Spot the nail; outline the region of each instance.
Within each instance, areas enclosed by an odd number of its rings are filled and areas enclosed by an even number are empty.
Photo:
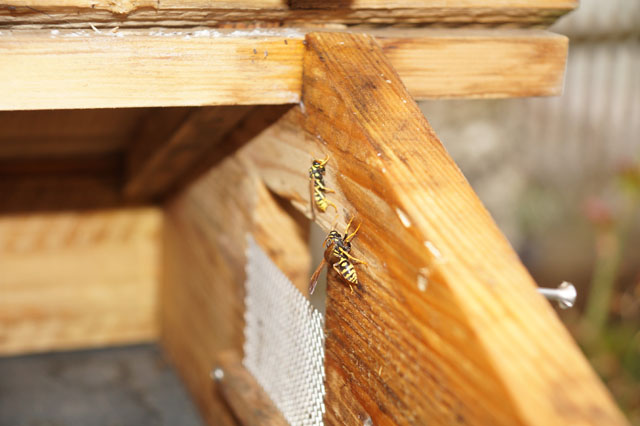
[[[211,371],[210,376],[214,381],[219,382],[224,378],[224,372],[220,367],[216,367]]]
[[[575,286],[567,281],[561,283],[559,287],[555,289],[553,288],[538,288],[538,292],[544,296],[549,300],[556,301],[561,309],[566,309],[571,308],[574,304],[577,296],[577,292]]]

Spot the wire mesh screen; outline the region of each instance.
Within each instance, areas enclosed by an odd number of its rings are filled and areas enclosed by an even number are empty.
[[[293,425],[321,425],[324,412],[324,346],[323,317],[293,285],[249,235],[248,240],[245,321],[244,366],[250,371],[285,417],[287,421]]]

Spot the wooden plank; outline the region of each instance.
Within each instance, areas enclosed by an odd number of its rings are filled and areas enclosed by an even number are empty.
[[[535,284],[432,130],[377,43],[368,36],[322,33],[307,35],[303,106],[290,111],[276,127],[264,132],[245,149],[268,186],[307,214],[309,210],[307,166],[312,159],[331,155],[326,174],[327,186],[338,191],[330,197],[340,208],[339,231],[350,217],[363,225],[354,241],[353,255],[369,263],[356,267],[360,283],[354,293],[330,273],[326,317],[327,424],[360,424],[371,419],[373,424],[483,424],[576,425],[623,424],[627,423],[548,303],[535,290]],[[333,215],[317,215],[317,221],[328,231]],[[306,131],[306,139],[298,130],[302,124]]]
[[[11,0],[0,7],[0,25],[62,26],[87,28],[87,23],[127,26],[165,26],[184,27],[198,25],[272,26],[277,27],[298,25],[373,24],[427,24],[432,23],[458,25],[463,24],[488,25],[504,24],[519,25],[549,25],[560,16],[576,7],[578,0],[523,0],[506,2],[502,0],[460,0],[452,1],[432,0],[428,1],[402,0],[387,2],[380,0],[360,0],[354,1],[332,0],[328,1],[314,0],[263,0],[248,2],[244,1],[166,0],[160,3],[153,0],[123,0],[119,1],[99,0]]]
[[[418,99],[453,98],[499,98],[561,95],[568,47],[568,38],[542,31],[518,31],[502,30],[494,33],[483,31],[423,31],[424,38],[402,37],[400,32],[394,30],[378,37],[385,55],[401,77],[411,96]]]
[[[241,358],[236,354],[230,352],[223,354],[219,357],[217,367],[223,376],[217,379],[217,385],[225,400],[229,405],[240,424],[246,426],[285,426],[289,424],[253,376],[244,368]]]
[[[99,108],[157,106],[252,105],[292,104],[300,101],[304,29],[230,31],[205,29],[176,31],[144,30],[119,31],[115,34],[86,31],[53,30],[0,32],[0,79],[11,83],[0,87],[0,109]],[[524,30],[489,30],[480,32],[464,30],[408,30],[400,32],[383,31],[379,33],[383,47],[401,76],[405,78],[412,96],[422,98],[531,96],[555,95],[561,92],[568,43],[565,37],[544,32]]]
[[[156,297],[158,278],[160,212],[156,208],[110,210],[98,212],[18,215],[0,217],[0,339],[0,355],[83,348],[151,341],[157,337]]]
[[[192,110],[187,112],[183,109],[158,111],[159,116],[153,115],[149,117],[142,134],[138,135],[134,145],[128,153],[128,177],[123,190],[126,197],[133,199],[153,199],[163,194],[175,185],[177,179],[183,175],[231,130],[243,116],[247,114],[251,107],[227,107],[208,107]],[[170,132],[164,135],[160,134],[167,128]],[[166,115],[170,115],[168,121]]]
[[[54,211],[100,209],[126,206],[122,199],[120,190],[121,180],[118,175],[110,175],[90,173],[54,173],[52,174],[43,174],[0,176],[0,213],[50,212]]]
[[[167,204],[166,211],[161,302],[161,329],[162,341],[208,423],[213,425],[236,424],[226,405],[212,389],[210,373],[222,352],[231,350],[242,354],[246,234],[250,231],[267,253],[271,254],[279,266],[283,266],[281,259],[296,247],[301,260],[287,264],[283,271],[295,277],[302,277],[309,268],[304,232],[285,211],[256,177],[247,163],[236,154],[232,154]],[[285,231],[277,239],[274,234],[279,230]]]
[[[148,109],[141,108],[131,109],[115,109],[58,110],[52,111],[0,111],[0,159],[12,159],[42,157],[57,158],[71,156],[95,156],[112,154],[121,150],[128,145],[139,120],[149,113]]]
[[[81,210],[116,207],[134,204],[124,202],[120,193],[122,169],[122,156],[109,154],[105,155],[37,157],[32,154],[10,159],[0,159],[0,213],[12,213],[46,211]]]

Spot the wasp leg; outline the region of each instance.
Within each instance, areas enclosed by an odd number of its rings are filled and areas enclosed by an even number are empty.
[[[336,191],[331,189],[325,188],[324,187],[324,192],[327,193],[335,193]]]
[[[338,209],[336,205],[332,202],[328,200],[326,200],[328,206],[330,206],[334,208],[336,212],[336,216],[338,213]]]
[[[351,260],[357,262],[361,264],[368,265],[368,263],[367,262],[356,258],[352,256],[348,253],[344,251],[342,251],[343,254]]]

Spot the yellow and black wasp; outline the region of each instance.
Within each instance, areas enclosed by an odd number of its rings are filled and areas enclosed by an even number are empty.
[[[360,229],[360,224],[353,233],[349,234],[349,229],[353,219],[347,225],[344,236],[341,236],[339,232],[334,229],[328,234],[323,243],[323,247],[325,247],[324,257],[316,270],[312,275],[309,286],[309,294],[312,294],[315,289],[320,274],[325,264],[332,264],[334,270],[344,279],[348,282],[353,293],[352,284],[358,284],[358,278],[354,266],[352,262],[366,264],[366,262],[358,259],[350,255],[351,247],[351,241]]]
[[[327,199],[325,194],[335,192],[335,191],[327,189],[324,182],[324,174],[326,171],[325,166],[329,159],[329,155],[325,160],[313,160],[311,167],[309,168],[310,190],[310,199],[315,200],[315,204],[321,212],[325,212],[328,206],[332,206],[338,212],[336,205]],[[311,210],[312,212],[312,216],[315,216],[315,211],[313,207],[313,200],[312,202]]]

